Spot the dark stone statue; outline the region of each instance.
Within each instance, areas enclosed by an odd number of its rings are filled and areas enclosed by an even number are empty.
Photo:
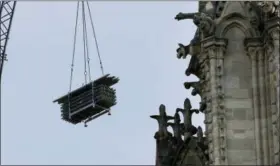
[[[158,139],[162,139],[170,136],[170,134],[167,129],[168,125],[168,121],[175,118],[171,117],[173,116],[168,116],[166,113],[166,109],[164,105],[162,103],[159,108],[159,115],[155,115],[149,116],[152,118],[157,120],[159,125],[159,129],[155,136],[157,140]]]
[[[175,19],[179,21],[182,20],[188,19],[192,19],[194,24],[198,27],[200,26],[200,14],[202,13],[180,13],[182,12],[178,13],[175,17]],[[199,27],[195,33],[195,35],[190,44],[193,45],[197,44],[197,42],[198,44],[200,40],[199,36],[200,34]]]
[[[189,45],[185,46],[183,44],[179,43],[179,45],[178,43],[179,47],[176,51],[177,53],[177,57],[178,59],[182,58],[185,59],[190,52],[189,49]]]
[[[184,104],[184,108],[185,109],[177,108],[176,112],[182,112],[182,113],[184,117],[184,124],[185,138],[184,138],[185,140],[189,138],[195,134],[196,134],[197,130],[197,128],[192,125],[192,115],[193,113],[197,113],[198,115],[199,111],[198,109],[191,109],[192,107],[189,99],[187,98],[186,97]]]
[[[177,54],[177,58],[179,59],[183,58],[184,60],[187,56],[188,55],[196,56],[199,55],[200,51],[200,46],[199,44],[195,45],[190,45],[192,44],[185,46],[183,44],[179,43],[178,46],[179,44],[179,48],[176,50]]]
[[[181,13],[181,12],[176,15],[175,19],[179,21],[182,20],[188,19],[192,19],[194,24],[198,27],[198,28],[195,34],[194,38],[191,42],[190,44],[192,45],[196,45],[196,44],[200,43],[200,35],[203,35],[204,38],[209,36],[213,34],[215,25],[213,19],[213,15],[211,15],[208,13],[198,12],[200,13]]]
[[[181,120],[178,112],[176,112],[174,116],[174,123],[168,123],[168,125],[170,125],[172,127],[173,131],[174,138],[178,141],[181,141],[182,139],[182,137],[181,137],[183,133],[182,131],[184,126],[184,123],[181,123]]]

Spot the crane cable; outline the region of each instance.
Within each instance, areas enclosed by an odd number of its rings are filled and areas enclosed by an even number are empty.
[[[87,73],[88,72],[89,79],[89,83],[91,81],[90,70],[90,61],[89,54],[88,43],[87,32],[86,23],[85,12],[84,1],[82,1],[82,12],[83,28],[83,38],[84,54],[84,70],[85,80],[85,84],[87,84]],[[88,67],[88,71],[87,71],[87,67]]]
[[[82,3],[82,13],[83,41],[84,62],[84,68],[85,84],[87,84],[87,74],[88,76],[89,82],[91,82],[90,63],[89,53],[88,40],[87,27],[86,22],[86,18],[85,5],[83,0]],[[72,89],[73,75],[74,70],[75,56],[77,39],[78,21],[79,17],[80,1],[78,1],[77,4],[76,14],[75,27],[74,34],[73,49],[71,65],[70,77],[70,81],[68,97],[69,117],[70,119],[70,94]],[[102,73],[103,76],[104,74],[104,70],[102,61],[99,49],[99,47],[96,34],[94,25],[92,17],[91,12],[88,1],[86,3],[90,19],[91,26],[95,43],[96,48],[98,57],[99,59],[100,68]],[[92,81],[92,85],[93,87],[93,83]]]
[[[84,74],[85,76],[88,75],[90,81],[91,81],[90,66],[89,50],[88,43],[88,38],[86,20],[85,9],[85,5],[83,0],[82,2],[82,15],[83,27],[83,31],[84,57]],[[79,16],[80,2],[77,2],[77,9],[76,13],[75,30],[74,35],[73,50],[71,67],[70,82],[69,90],[70,92],[72,88],[73,76],[75,59],[76,46],[77,40],[77,36],[78,22]],[[98,43],[97,36],[96,34],[92,16],[91,13],[91,9],[90,9],[88,1],[86,3],[89,14],[91,26],[95,42],[95,44],[99,61],[100,67],[102,74],[103,76],[104,74],[104,69],[102,61]],[[87,83],[87,78],[85,77],[85,83]],[[87,64],[86,62],[87,60]]]
[[[104,74],[104,70],[102,61],[99,48],[96,34],[94,25],[92,17],[91,12],[89,5],[89,3],[90,2],[86,1],[87,2],[87,6],[89,13],[91,24],[94,37],[95,41],[95,42],[97,53],[99,60],[101,70],[102,74],[103,76]]]
[[[70,77],[69,93],[71,92],[72,86],[73,75],[74,67],[75,57],[76,47],[77,31],[78,20],[79,12],[79,1],[77,4],[76,18],[75,25],[74,39],[73,44],[73,50],[72,59]]]

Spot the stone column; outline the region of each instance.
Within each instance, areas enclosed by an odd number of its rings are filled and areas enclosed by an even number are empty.
[[[279,78],[280,80],[279,73],[279,39],[280,31],[279,13],[277,14],[272,17],[265,19],[264,26],[265,24],[265,30],[267,41],[266,39],[267,49],[269,50],[267,55],[269,60],[268,65],[269,89],[270,101],[268,104],[270,105],[271,115],[271,119],[269,122],[272,127],[272,133],[273,135],[271,139],[273,146],[273,154],[270,156],[274,156],[273,160],[271,164],[275,165],[279,165],[280,163],[279,140],[279,129],[279,101],[280,99],[279,94],[280,96],[279,87]],[[272,5],[270,5],[265,12],[271,12],[271,10],[275,7]],[[278,12],[279,12],[279,8],[278,7]]]
[[[270,158],[271,164],[273,163],[274,159],[274,155],[273,139],[272,124],[271,120],[272,116],[271,106],[270,104],[271,100],[270,97],[271,99],[270,93],[271,95],[270,88],[270,80],[269,63],[269,59],[268,55],[272,54],[270,52],[271,49],[268,48],[268,45],[264,45],[265,62],[264,66],[265,70],[265,77],[266,95],[266,106],[268,121],[268,132],[269,142],[270,154]]]
[[[262,142],[261,144],[260,121],[260,115],[258,101],[258,82],[257,77],[258,79],[257,68],[257,48],[255,47],[248,47],[247,50],[249,56],[251,61],[252,69],[252,76],[253,100],[254,118],[255,137],[256,143],[255,141],[256,151],[256,157],[257,165],[262,165],[262,161],[261,156],[262,156],[261,147]]]
[[[209,84],[210,88],[210,99],[207,100],[211,102],[211,114],[209,114],[206,124],[209,126],[208,131],[209,136],[211,136],[209,144],[209,150],[210,160],[214,160],[209,162],[213,165],[227,165],[226,138],[226,124],[224,102],[223,84],[222,80],[224,63],[223,62],[224,55],[225,51],[226,41],[223,39],[218,39],[211,37],[204,41],[203,46],[204,50],[206,50],[208,54],[210,68],[209,72],[210,80]]]
[[[266,50],[267,66],[268,73],[267,71],[267,96],[268,100],[267,104],[268,112],[267,110],[268,116],[268,126],[270,130],[269,134],[271,147],[270,153],[271,155],[271,164],[274,165],[276,160],[275,157],[275,156],[278,152],[279,147],[275,147],[278,145],[279,146],[278,138],[277,137],[278,133],[276,129],[275,121],[277,116],[276,117],[277,112],[276,101],[276,90],[275,86],[276,86],[273,80],[273,71],[274,66],[273,61],[273,44],[267,41],[265,49]]]
[[[259,96],[260,114],[260,118],[261,126],[260,124],[262,144],[263,154],[263,163],[264,165],[268,165],[270,164],[269,160],[270,161],[269,157],[270,155],[269,146],[268,125],[267,125],[270,118],[267,115],[268,110],[266,108],[266,92],[265,87],[266,89],[265,82],[265,78],[264,80],[265,75],[264,70],[264,59],[265,61],[263,49],[259,48],[258,48],[257,52],[256,52],[258,60],[258,74],[259,92]]]
[[[212,140],[208,138],[212,137],[210,135],[210,133],[213,132],[208,130],[211,130],[211,127],[209,127],[209,120],[211,117],[211,105],[210,101],[211,97],[210,90],[210,80],[209,63],[208,52],[204,50],[200,53],[199,63],[201,67],[202,73],[203,75],[200,81],[203,86],[202,85],[203,93],[201,93],[201,102],[204,102],[206,105],[206,109],[204,110],[205,118],[204,122],[205,126],[205,135],[208,140],[208,142]],[[209,155],[209,151],[208,149],[208,153]]]
[[[272,105],[273,114],[272,115],[272,120],[274,131],[273,130],[274,135],[274,139],[275,145],[274,152],[275,156],[274,160],[275,164],[280,164],[280,158],[279,139],[280,133],[279,135],[280,125],[280,118],[279,120],[280,112],[280,107],[279,109],[280,101],[280,93],[279,89],[280,85],[280,78],[279,74],[280,70],[280,66],[279,45],[279,37],[280,33],[279,20],[278,22],[278,26],[275,27],[270,30],[270,34],[273,41],[273,51],[271,55],[270,54],[271,68],[271,81],[273,87],[272,88],[274,91],[273,95],[274,99]]]
[[[219,134],[220,136],[219,130],[219,126],[218,117],[219,113],[217,99],[217,92],[216,88],[217,84],[216,62],[216,47],[214,46],[212,46],[208,48],[209,53],[210,65],[210,73],[211,79],[210,77],[211,93],[212,118],[212,122],[213,130],[212,128],[213,146],[213,154],[214,156],[213,161],[213,165],[218,165],[222,164],[220,162],[221,157],[220,154],[220,143]]]
[[[224,103],[224,97],[225,99],[224,91],[223,78],[222,78],[224,74],[224,57],[226,49],[225,47],[225,43],[219,43],[218,47],[216,48],[217,53],[216,57],[217,61],[216,68],[217,79],[216,83],[217,95],[218,118],[219,132],[220,142],[219,140],[220,145],[221,165],[228,165],[227,156],[227,150],[226,152],[227,146],[226,142],[227,138],[226,119],[226,115]]]

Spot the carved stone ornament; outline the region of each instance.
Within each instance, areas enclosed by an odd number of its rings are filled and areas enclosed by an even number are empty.
[[[259,2],[258,5],[262,10],[264,13],[269,14],[273,14],[277,12],[277,8],[279,4],[279,1],[261,1],[263,2]]]
[[[204,112],[205,109],[206,111],[207,106],[206,102],[204,100],[199,103],[200,105],[199,110],[200,112]]]
[[[200,21],[199,28],[200,29],[203,36],[203,38],[209,37],[209,36],[213,35],[213,34],[215,30],[215,25],[214,21],[211,17],[204,13],[201,13],[200,18],[199,16]]]
[[[161,139],[167,137],[169,137],[170,134],[169,133],[167,130],[168,125],[168,121],[175,118],[172,118],[174,117],[168,116],[166,114],[166,110],[164,109],[166,109],[164,105],[162,103],[159,108],[159,115],[155,115],[149,116],[152,118],[157,120],[159,125],[159,129],[155,136],[157,140],[158,139]]]
[[[190,89],[192,87],[193,88],[192,95],[195,96],[197,94],[201,95],[202,86],[200,82],[198,81],[196,82],[185,82],[184,85],[186,89]]]
[[[189,46],[184,46],[183,44],[179,43],[179,45],[178,43],[179,47],[176,51],[177,53],[177,57],[178,59],[182,58],[185,59],[189,53]]]
[[[187,98],[186,97],[184,104],[184,109],[178,108],[177,107],[176,112],[181,112],[183,114],[184,118],[184,123],[185,137],[186,135],[188,136],[184,138],[186,139],[185,140],[192,136],[192,135],[196,134],[197,130],[192,124],[192,114],[194,113],[198,114],[199,112],[199,110],[197,109],[191,109],[192,107],[189,99]]]
[[[273,55],[274,48],[273,44],[271,42],[267,42],[265,45],[265,53],[269,60],[269,61],[273,61],[274,55],[273,57],[274,53]]]
[[[248,47],[247,50],[247,54],[251,60],[257,60],[257,54],[258,48],[256,47]]]
[[[168,125],[172,127],[173,131],[173,134],[175,138],[179,141],[183,140],[182,139],[182,137],[181,137],[183,133],[182,130],[183,132],[184,123],[181,123],[181,120],[178,112],[176,112],[174,116],[174,123],[168,123]]]
[[[273,40],[279,40],[280,36],[280,30],[279,26],[275,28],[270,32],[270,35]],[[279,19],[280,21],[280,18]],[[279,45],[279,42],[278,43]]]
[[[206,49],[208,49],[208,55],[209,59],[216,59],[216,53],[217,49],[216,46],[212,46]]]
[[[195,34],[194,38],[191,42],[191,45],[194,45],[199,43],[201,39],[201,37],[205,38],[206,37],[213,35],[213,34],[215,30],[215,24],[213,18],[209,14],[201,12],[199,13],[185,13],[179,12],[175,17],[176,20],[181,21],[179,20],[192,19],[193,21],[193,22],[198,28]]]

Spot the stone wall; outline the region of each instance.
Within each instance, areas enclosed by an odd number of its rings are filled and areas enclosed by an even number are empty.
[[[252,99],[252,78],[251,65],[250,60],[245,51],[244,44],[245,35],[241,29],[234,27],[229,30],[225,35],[228,40],[228,44],[224,59],[224,77],[223,75],[224,82],[225,102],[227,126],[227,148],[228,164],[231,165],[238,164],[242,164],[255,165],[256,156],[255,155],[254,119]]]

